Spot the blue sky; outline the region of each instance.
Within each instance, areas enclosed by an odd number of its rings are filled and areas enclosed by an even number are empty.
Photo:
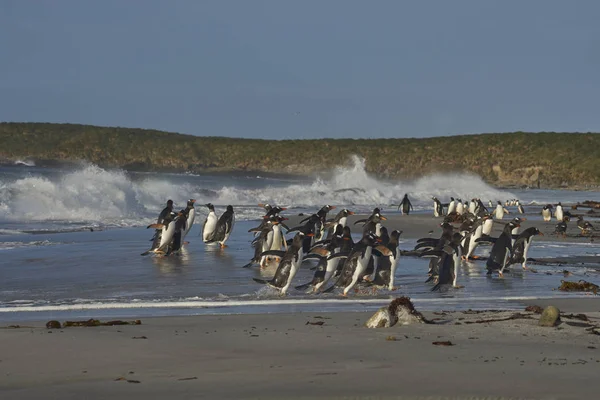
[[[468,133],[521,131],[600,131],[598,92],[600,85],[600,2],[591,0],[469,1],[242,0],[186,1],[121,0],[117,1],[41,1],[0,0],[0,121],[64,122],[159,129],[197,135],[284,139],[297,138],[425,137]]]

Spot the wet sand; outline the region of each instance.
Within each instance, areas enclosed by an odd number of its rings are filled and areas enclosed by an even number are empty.
[[[568,312],[586,312],[589,322],[564,317],[561,326],[550,328],[536,326],[539,316],[525,311],[514,320],[483,322],[514,317],[515,311],[459,312],[424,313],[436,323],[367,330],[363,325],[372,313],[312,313],[148,318],[136,326],[78,327],[48,330],[41,321],[16,328],[0,328],[1,355],[0,394],[1,399],[110,399],[185,398],[230,399],[441,398],[512,398],[567,399],[595,398],[600,388],[597,378],[600,367],[600,336],[591,327],[600,325],[600,302],[596,299],[573,299],[553,302]],[[450,340],[451,346],[432,344]]]

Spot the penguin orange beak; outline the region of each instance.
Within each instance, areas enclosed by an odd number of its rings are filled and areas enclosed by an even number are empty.
[[[544,233],[540,232],[539,231],[539,235],[544,236],[545,236]]]
[[[351,211],[348,211],[348,215],[354,215],[355,213]]]
[[[305,236],[312,237],[314,236],[314,233],[309,233],[305,234]]]
[[[521,218],[522,221],[527,221],[527,218],[523,218],[525,217]]]
[[[282,212],[283,211],[287,210],[287,207],[281,207]]]
[[[387,220],[387,218],[383,216],[380,216],[380,219],[383,220]]]
[[[196,199],[190,199],[189,201],[193,203],[197,202],[196,201]]]

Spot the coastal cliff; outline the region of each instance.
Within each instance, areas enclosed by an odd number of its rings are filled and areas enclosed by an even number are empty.
[[[362,139],[266,140],[186,135],[152,130],[68,124],[32,123],[0,123],[0,160],[7,164],[28,158],[39,164],[65,163],[85,161],[104,167],[143,171],[209,172],[214,171],[250,171],[307,175],[347,164],[352,154],[364,158],[367,172],[382,178],[411,179],[437,172],[469,172],[481,176],[486,182],[498,186],[585,188],[600,186],[600,134],[596,133],[515,132],[511,133],[494,133],[417,139]]]

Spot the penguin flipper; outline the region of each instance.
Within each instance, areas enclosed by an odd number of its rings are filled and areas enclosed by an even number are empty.
[[[152,249],[148,250],[140,254],[142,256],[148,255],[151,251],[152,253]]]
[[[270,282],[270,281],[257,278],[252,278],[255,282],[263,284],[269,284]]]
[[[349,258],[347,257],[351,254],[348,252],[339,252],[341,253],[336,253],[331,255],[326,259],[330,260],[336,258]]]
[[[295,285],[295,289],[298,290],[303,290],[310,286],[312,283],[312,281],[305,284],[296,286]]]
[[[497,240],[498,239],[487,235],[483,235],[479,238],[475,240],[477,241],[474,242],[481,243],[495,243]]]
[[[335,289],[335,285],[333,285],[323,291],[323,293],[330,293]]]
[[[245,265],[241,267],[243,268],[248,268],[255,264],[255,261],[252,261],[248,263]]]
[[[354,225],[357,225],[359,223],[364,223],[368,221],[368,219],[361,219],[356,221],[355,220]]]
[[[444,253],[444,251],[440,250],[428,250],[430,251],[426,251],[420,254],[419,257],[428,258],[432,258],[441,257]]]
[[[433,291],[437,291],[440,290],[441,284],[439,283],[435,285],[431,290],[433,293]]]

